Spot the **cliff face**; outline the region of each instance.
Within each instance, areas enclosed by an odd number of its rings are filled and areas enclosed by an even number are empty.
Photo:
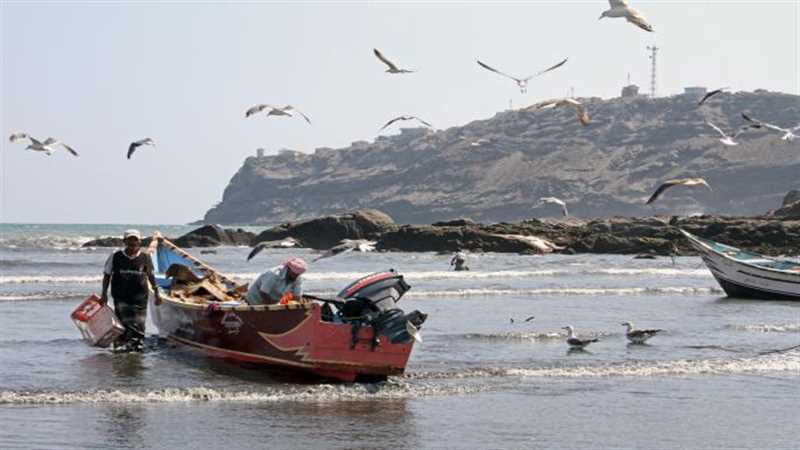
[[[782,126],[795,126],[800,118],[800,96],[758,91],[754,93],[720,94],[698,109],[695,97],[683,95],[652,100],[644,98],[584,99],[594,123],[581,128],[572,109],[531,112],[509,111],[459,127],[433,133],[409,128],[397,136],[379,137],[372,143],[360,142],[343,149],[319,149],[312,155],[288,151],[267,158],[248,158],[226,188],[221,202],[206,213],[205,223],[275,223],[364,208],[377,208],[390,214],[398,223],[425,223],[465,216],[488,222],[559,215],[557,205],[536,206],[541,196],[556,196],[568,202],[570,213],[580,217],[603,217],[615,215],[692,214],[754,215],[779,206],[787,190],[800,188],[800,140],[790,143],[782,142],[777,134],[754,130],[739,137],[738,147],[725,147],[717,141],[718,135],[704,124],[707,119],[731,133],[743,123],[739,113],[745,111],[762,120]],[[715,190],[672,188],[650,208],[644,201],[664,179],[703,176]]]

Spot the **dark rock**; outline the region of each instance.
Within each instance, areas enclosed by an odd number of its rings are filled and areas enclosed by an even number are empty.
[[[81,245],[83,247],[124,247],[124,243],[122,237],[101,237],[87,242]]]
[[[786,203],[780,208],[772,212],[770,215],[774,217],[791,220],[800,220],[800,200],[791,203],[787,204]]]
[[[461,218],[447,221],[442,221],[433,223],[432,226],[437,227],[458,227],[473,226],[477,223],[467,218]]]
[[[790,190],[786,195],[783,200],[782,205],[784,207],[800,201],[800,190]]]
[[[227,230],[217,225],[205,225],[181,236],[173,241],[178,246],[187,248],[192,247],[214,247],[224,245],[250,245],[256,234],[240,229],[234,230]]]
[[[366,209],[347,214],[332,216],[327,216],[295,223],[289,222],[264,231],[255,238],[253,244],[264,241],[275,241],[290,237],[297,239],[305,245],[317,249],[329,249],[344,239],[362,239],[375,240],[383,233],[396,227],[393,220],[383,212],[371,209]]]

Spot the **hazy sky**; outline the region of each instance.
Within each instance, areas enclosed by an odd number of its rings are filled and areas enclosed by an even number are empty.
[[[620,19],[597,19],[608,6],[606,1],[455,2],[425,3],[293,3],[7,2],[0,3],[0,131],[0,222],[181,223],[199,219],[222,195],[223,189],[247,156],[264,146],[271,154],[284,147],[309,152],[323,146],[341,148],[356,140],[374,140],[378,127],[397,114],[417,114],[442,129],[485,118],[508,107],[510,99],[518,106],[565,94],[574,86],[576,96],[616,97],[630,72],[632,82],[648,89],[650,64],[645,46],[659,45],[658,94],[671,95],[690,85],[731,86],[736,90],[765,89],[800,94],[800,1],[631,1],[652,23],[656,32],[649,34]],[[7,135],[16,131],[60,138],[80,151],[80,159],[61,152],[49,157],[8,142]],[[477,67],[476,58],[508,72],[524,77],[569,56],[567,65],[534,81],[523,96],[512,82]],[[311,116],[313,126],[297,118],[244,117],[244,111],[255,103],[292,104]],[[420,70],[412,75],[389,75],[371,53],[374,46],[402,66]],[[156,140],[158,149],[144,147],[129,161],[124,158],[129,142],[149,135]]]

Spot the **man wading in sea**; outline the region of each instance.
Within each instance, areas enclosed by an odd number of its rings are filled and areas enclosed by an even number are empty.
[[[113,253],[106,261],[104,271],[101,300],[105,304],[108,300],[108,288],[110,284],[116,314],[125,328],[125,332],[114,344],[115,349],[121,349],[127,351],[142,351],[148,300],[148,279],[153,288],[157,286],[153,272],[153,266],[149,255],[141,252],[141,236],[138,230],[126,230],[123,237],[125,249]],[[154,289],[156,306],[162,302],[157,289]]]

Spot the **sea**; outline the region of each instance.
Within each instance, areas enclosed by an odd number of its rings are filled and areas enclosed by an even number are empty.
[[[116,354],[86,345],[68,315],[88,295],[100,292],[102,264],[113,249],[80,247],[91,238],[120,235],[128,227],[175,237],[191,229],[187,226],[105,225],[0,225],[0,449],[254,449],[800,449],[800,350],[800,303],[727,299],[698,257],[640,259],[617,255],[532,255],[469,253],[470,272],[449,271],[450,255],[431,253],[348,253],[314,262],[305,276],[307,292],[330,296],[363,274],[394,267],[412,287],[398,304],[407,311],[417,309],[429,314],[405,374],[380,383],[352,384],[297,379],[294,375],[211,359],[158,338],[153,322],[147,322],[147,350],[141,354]],[[247,263],[248,247],[220,247],[214,255],[188,250],[215,268],[244,282],[293,255],[313,259],[316,253],[307,249],[266,250]],[[638,328],[664,329],[646,345],[628,345],[621,322],[632,321]],[[562,326],[573,325],[578,335],[600,339],[585,351],[569,352]]]

